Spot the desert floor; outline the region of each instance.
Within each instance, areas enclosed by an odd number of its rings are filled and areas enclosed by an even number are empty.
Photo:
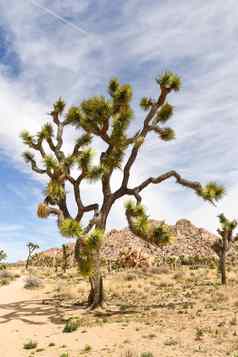
[[[0,357],[38,356],[43,357],[77,357],[81,356],[104,357],[110,356],[125,357],[143,356],[148,357],[203,356],[222,357],[227,356],[238,357],[238,321],[236,317],[238,306],[238,280],[237,269],[229,270],[229,285],[223,288],[219,283],[216,270],[204,268],[193,270],[186,268],[180,268],[175,271],[169,270],[166,266],[150,271],[127,271],[107,274],[105,284],[107,295],[107,308],[103,311],[87,312],[81,303],[86,300],[88,285],[78,274],[76,270],[71,270],[65,274],[36,270],[30,273],[38,276],[44,286],[33,289],[24,288],[26,273],[22,270],[17,278],[6,285],[0,287]],[[75,331],[70,333],[63,332],[66,321],[71,317],[78,317],[79,328]],[[31,340],[38,345],[33,349],[24,349],[24,344]]]

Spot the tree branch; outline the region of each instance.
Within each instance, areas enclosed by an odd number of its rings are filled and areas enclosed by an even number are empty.
[[[185,180],[187,179],[182,178],[180,174],[173,170],[171,170],[166,173],[161,175],[157,177],[151,177],[146,180],[143,182],[138,186],[132,189],[129,190],[136,193],[139,193],[149,185],[152,184],[158,184],[172,177],[176,178],[177,183],[181,185],[192,189],[198,193],[202,190],[202,186],[199,182],[195,181]]]
[[[28,162],[30,162],[32,170],[40,174],[44,174],[48,173],[47,170],[43,169],[41,169],[37,166],[36,161],[32,158],[28,158]]]
[[[161,92],[158,101],[154,103],[146,117],[144,121],[144,123],[143,128],[138,136],[145,138],[147,134],[150,130],[150,126],[149,125],[151,121],[157,112],[159,108],[163,105],[166,99],[167,94],[170,92],[168,89],[161,87]],[[139,147],[135,145],[134,145],[128,160],[124,168],[123,178],[120,190],[122,191],[126,189],[127,187],[130,175],[130,171],[132,166],[136,159],[139,151]]]
[[[56,215],[57,217],[57,223],[59,227],[60,225],[64,219],[65,218],[62,210],[58,208],[53,207],[49,207],[48,205],[48,211],[49,215]]]

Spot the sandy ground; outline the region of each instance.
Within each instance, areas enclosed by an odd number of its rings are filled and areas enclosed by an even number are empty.
[[[236,313],[238,306],[237,283],[233,282],[228,290],[220,286],[207,284],[187,287],[176,280],[172,285],[172,274],[163,278],[155,276],[146,280],[137,279],[124,283],[122,277],[113,277],[113,283],[108,282],[109,300],[122,307],[114,313],[108,311],[102,314],[89,314],[73,304],[66,297],[60,302],[55,297],[55,292],[63,288],[68,291],[71,287],[62,287],[66,283],[62,280],[58,281],[57,286],[52,282],[43,288],[34,290],[24,289],[24,277],[19,278],[8,285],[0,288],[0,357],[6,357],[37,356],[42,357],[79,357],[85,355],[95,357],[130,357],[139,356],[143,352],[152,352],[154,357],[180,357],[203,356],[220,357],[229,356],[238,357],[238,331],[236,317]],[[63,333],[65,319],[70,316],[80,316],[83,322],[79,329],[71,333]],[[25,350],[22,345],[31,339],[37,342],[37,347],[33,350]],[[125,299],[128,305],[120,305]],[[119,286],[122,296],[118,297]],[[71,280],[71,284],[75,289],[75,284]],[[82,292],[85,285],[80,288]]]

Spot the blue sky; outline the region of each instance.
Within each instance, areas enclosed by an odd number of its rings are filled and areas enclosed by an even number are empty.
[[[205,2],[201,0],[188,1],[184,0],[174,1],[133,0],[116,2],[105,0],[96,1],[82,0],[20,0],[0,1],[0,113],[1,117],[0,128],[0,249],[6,249],[11,261],[23,258],[26,253],[25,245],[28,240],[39,242],[42,249],[62,244],[63,240],[59,235],[54,220],[40,221],[35,215],[35,206],[41,201],[45,180],[32,174],[22,161],[21,155],[23,148],[18,135],[25,127],[34,134],[48,118],[47,113],[52,103],[60,96],[64,97],[68,105],[78,103],[87,96],[105,92],[107,80],[116,75],[124,82],[133,84],[135,119],[130,130],[138,129],[143,119],[138,103],[142,96],[156,96],[159,92],[154,80],[157,75],[167,69],[177,72],[183,79],[182,90],[168,99],[175,105],[175,113],[170,124],[177,132],[177,140],[170,143],[160,143],[153,135],[146,143],[133,173],[131,184],[138,183],[148,176],[155,176],[173,167],[187,178],[199,180],[203,183],[213,179],[225,185],[228,194],[216,208],[209,206],[189,191],[177,186],[173,181],[158,187],[152,187],[144,193],[144,202],[153,218],[164,219],[171,223],[182,217],[190,219],[196,224],[215,232],[218,212],[224,212],[231,217],[237,217],[238,184],[237,143],[238,115],[238,92],[236,86],[238,74],[238,26],[237,22],[238,4],[235,0]],[[113,209],[107,229],[124,227],[126,223],[123,211],[123,202],[119,202]],[[83,194],[87,202],[92,202],[98,194],[98,188],[85,185]],[[75,133],[68,132],[65,139],[65,149],[70,149]],[[120,183],[120,171],[113,176],[114,188]],[[74,208],[73,199],[69,196],[70,208]]]

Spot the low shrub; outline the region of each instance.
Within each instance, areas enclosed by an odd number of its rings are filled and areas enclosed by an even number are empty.
[[[13,279],[13,275],[10,271],[6,270],[1,270],[0,273],[0,279]]]
[[[64,333],[70,333],[77,330],[80,324],[80,320],[77,318],[70,318],[66,323],[63,330]]]
[[[24,288],[28,289],[32,289],[41,287],[42,285],[42,284],[41,280],[36,277],[31,276],[26,278]]]
[[[35,349],[37,346],[37,342],[30,340],[28,342],[24,344],[24,349],[28,349],[26,350],[31,349]]]

